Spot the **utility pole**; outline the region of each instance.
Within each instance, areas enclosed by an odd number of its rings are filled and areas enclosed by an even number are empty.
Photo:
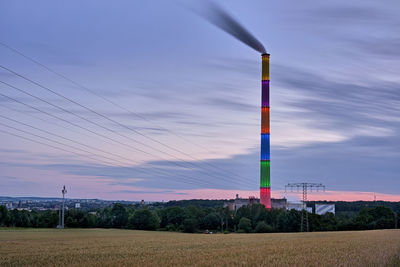
[[[65,195],[67,192],[66,187],[65,189],[65,185],[64,184],[62,191],[63,198],[62,201],[62,212],[61,223],[61,227],[59,228],[64,229],[64,207],[65,199]]]
[[[325,187],[323,184],[319,183],[290,183],[286,185],[285,186],[285,192],[287,192],[287,189],[290,188],[292,193],[294,188],[296,188],[298,192],[300,188],[301,189],[302,189],[302,207],[301,228],[301,232],[309,232],[309,228],[308,213],[306,209],[306,205],[307,199],[308,190],[310,189],[311,193],[313,188],[317,190],[318,192],[321,188],[325,193]]]

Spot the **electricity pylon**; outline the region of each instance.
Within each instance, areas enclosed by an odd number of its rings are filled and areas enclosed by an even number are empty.
[[[309,188],[312,193],[312,189],[315,188],[317,192],[318,191],[322,188],[325,193],[325,187],[323,184],[319,183],[290,183],[286,185],[285,186],[285,192],[287,192],[287,188],[290,188],[292,193],[294,188],[296,188],[299,193],[299,189],[303,189],[302,194],[303,195],[302,202],[302,207],[301,228],[301,232],[305,232],[304,231],[308,232],[309,230],[308,213],[306,209],[307,196]]]
[[[67,191],[64,184],[62,191],[63,198],[62,201],[62,212],[63,213],[59,212],[60,219],[60,223],[58,227],[56,228],[64,229],[64,209],[65,195],[67,192]]]

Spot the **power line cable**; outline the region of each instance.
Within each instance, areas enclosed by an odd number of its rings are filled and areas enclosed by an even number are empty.
[[[125,144],[124,144],[116,140],[97,133],[92,131],[91,130],[64,119],[57,116],[49,113],[38,108],[32,106],[16,99],[5,95],[0,93],[0,97],[1,96],[8,99],[28,107],[45,114],[49,116],[63,121],[69,124],[74,126],[85,130],[90,132],[94,134],[102,137],[122,145],[123,148],[126,148],[126,146],[130,146]],[[188,177],[181,175],[179,175],[185,179],[187,179]],[[189,178],[190,179],[197,181],[195,178]],[[206,186],[209,186],[209,184],[206,184]],[[181,167],[180,165],[177,166]],[[202,179],[198,180],[201,181],[201,180]],[[173,163],[175,162],[170,162]]]
[[[191,144],[203,149],[208,152],[211,153],[207,148],[191,141],[191,140],[179,134],[157,124],[153,122],[146,117],[136,112],[130,110],[107,98],[97,93],[93,90],[73,80],[65,75],[61,74],[61,73],[54,70],[42,63],[30,57],[16,49],[0,41],[0,45],[5,47],[11,51],[36,64],[40,66],[50,72],[58,76],[80,88],[91,93],[92,94],[109,103],[143,120],[145,120],[151,124],[174,135]]]
[[[125,135],[118,132],[100,124],[75,113],[52,103],[48,101],[34,95],[22,89],[0,80],[0,82],[9,87],[32,97],[54,107],[81,119],[87,122],[97,126],[120,136],[138,143],[144,146],[152,149],[161,153],[167,154],[172,157],[189,165],[191,165],[197,168],[197,166],[191,162],[179,158],[172,154],[158,149]],[[161,156],[157,156],[153,154],[137,148],[134,149],[152,156],[160,158],[162,160],[167,160]],[[23,78],[23,76],[5,67],[0,65],[1,68],[5,69],[18,76]],[[200,166],[202,170],[198,170],[213,178],[216,178],[207,172]],[[177,162],[171,161],[170,162],[181,167],[187,167]],[[232,182],[232,180],[227,180],[225,177],[221,176],[221,179],[227,181]],[[50,93],[54,91],[50,89],[46,89],[46,87],[40,86],[41,88],[45,88],[45,90],[50,90]],[[62,96],[61,97],[69,100],[70,99],[66,97]],[[235,181],[240,182],[247,184],[246,182],[242,181]],[[99,114],[95,111],[91,111],[96,114]],[[90,111],[92,110],[89,108],[85,108]],[[71,100],[73,104],[76,101]],[[86,107],[81,105],[78,103],[79,106]],[[27,78],[28,82],[31,80]],[[34,84],[38,84],[37,83],[33,81]],[[59,95],[58,92],[54,94]],[[129,126],[128,129],[132,129]],[[102,117],[107,117],[102,115]],[[119,125],[123,124],[118,123]]]
[[[76,141],[71,139],[67,137],[64,137],[55,133],[52,133],[48,131],[20,121],[4,116],[0,114],[0,118],[2,118],[13,122],[22,125],[33,129],[39,131],[43,132],[49,135],[50,135],[72,142],[90,149],[96,150],[101,152],[102,153],[109,154],[115,157],[119,157],[130,162],[132,162],[132,160],[128,158],[115,154],[111,152],[107,151]],[[125,162],[117,161],[122,164],[128,164]]]
[[[75,127],[82,129],[91,133],[97,136],[99,136],[107,140],[109,140],[119,145],[123,148],[126,149],[127,147],[131,147],[130,145],[126,144],[114,139],[95,132],[85,127],[69,121],[45,111],[42,110],[31,105],[27,104],[12,97],[0,93],[0,97],[1,96],[8,99],[25,106],[44,114],[62,121],[67,123]],[[141,150],[133,147],[132,148],[132,149],[141,151]],[[143,153],[147,153],[144,150]]]
[[[13,112],[18,112],[23,114],[23,115],[31,117],[46,123],[46,124],[50,124],[53,126],[55,125],[62,128],[74,133],[83,135],[87,137],[92,138],[92,136],[83,132],[81,132],[73,128],[68,127],[56,121],[49,122],[49,121],[45,119],[40,117],[41,116],[36,116],[31,113],[25,112],[16,108],[13,108],[3,104],[0,101],[0,105],[9,110]],[[110,142],[106,141],[105,140],[106,143],[111,144]]]
[[[162,129],[190,143],[202,148],[208,152],[211,152],[202,146],[199,145],[172,131],[168,129],[154,123],[150,120],[145,117],[122,106],[109,99],[104,97],[87,87],[56,71],[48,67],[42,63],[28,56],[16,49],[0,41],[0,44],[8,49],[30,61],[40,66],[50,72],[68,81],[86,91],[119,108],[123,110],[144,120],[145,120],[161,129]],[[202,161],[207,165],[220,170],[224,171],[225,173],[229,173],[234,176],[239,177],[247,181],[247,178],[236,174],[228,170],[219,167],[219,166],[206,161]],[[181,151],[168,145],[162,144],[170,149],[177,151],[197,161],[201,161],[191,155]]]
[[[21,125],[43,132],[49,135],[55,136],[62,139],[72,142],[90,149],[96,150],[101,152],[102,153],[110,154],[110,155],[118,157],[131,162],[138,163],[138,162],[122,156],[97,148],[94,147],[71,139],[54,133],[52,133],[46,130],[38,128],[29,124],[20,121],[1,115],[0,116],[0,117],[8,120]],[[120,164],[122,164],[121,167],[125,167],[126,162],[121,162],[121,161],[106,157],[107,158],[115,161],[119,163]],[[91,153],[87,151],[86,151],[84,152]],[[99,155],[93,154],[94,155],[98,156]],[[168,175],[170,174],[166,172]]]
[[[130,148],[135,150],[153,157],[154,155],[138,148],[134,147],[111,138],[99,133],[97,133],[85,127],[79,125],[57,116],[49,113],[38,108],[32,106],[16,99],[5,95],[0,93],[0,96],[2,96],[6,98],[14,101],[43,113],[44,113],[52,117],[63,121],[68,123],[69,124],[74,126],[85,130],[91,132],[91,133],[113,141],[119,144],[123,147],[130,147]],[[34,98],[39,100],[52,106],[60,109],[70,114],[74,114],[73,112],[66,110],[55,105],[43,99],[36,96],[30,94],[23,90],[18,88],[20,90],[28,95],[30,95]],[[11,86],[11,88],[17,89],[16,88],[18,87]],[[10,85],[1,81],[0,81],[2,83],[8,85]],[[79,119],[79,117],[81,116],[77,115]]]
[[[70,148],[74,150],[79,150],[94,156],[97,157],[103,157],[115,162],[118,161],[114,159],[104,156],[100,156],[84,149],[79,148],[54,140],[50,138],[35,134],[6,124],[0,122],[0,125],[7,127],[16,131],[17,131],[48,141]],[[87,157],[95,161],[99,161],[107,165],[111,165],[109,161],[105,161],[100,159],[94,158],[88,155],[82,154],[67,150],[63,150],[80,156]],[[206,185],[208,186],[209,185],[202,182],[195,181],[197,180],[191,181],[192,180],[186,181],[185,179],[184,183],[189,183],[197,185],[202,185],[202,186]],[[140,171],[149,174],[153,174],[154,169],[150,172],[145,169],[141,168],[140,169],[136,169]],[[118,167],[127,168],[124,164],[123,162],[122,165],[118,165]],[[46,143],[40,142],[41,144],[45,144]],[[17,137],[22,137],[18,135],[17,135]],[[34,140],[30,139],[28,140],[32,141]],[[55,148],[55,145],[51,147]],[[178,181],[181,182],[183,181]]]
[[[66,145],[61,142],[45,137],[20,129],[17,128],[0,122],[0,125],[4,126],[17,131],[22,132],[26,134],[34,136],[38,138],[58,144],[64,146],[69,147],[75,150],[79,150],[84,152],[90,154],[90,152],[86,150],[75,147],[74,146]],[[93,160],[98,160],[98,159],[85,155],[79,154],[82,156],[91,158]],[[108,162],[107,164],[109,164]]]

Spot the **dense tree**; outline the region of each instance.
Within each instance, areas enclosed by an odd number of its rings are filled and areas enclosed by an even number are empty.
[[[388,207],[379,206],[374,208],[365,208],[361,210],[357,216],[354,221],[355,227],[358,229],[376,229],[395,228],[395,213]]]
[[[149,230],[155,230],[159,228],[160,224],[160,220],[158,216],[153,212],[148,209],[144,209],[140,210],[136,210],[133,214],[129,219],[128,225],[130,229]]]
[[[300,231],[301,213],[300,211],[297,211],[293,209],[288,211],[283,211],[279,213],[277,220],[278,221],[277,226],[278,230],[282,232],[296,232]]]
[[[111,228],[113,224],[112,225],[112,221],[111,208],[105,208],[97,212],[98,227],[105,228]]]
[[[204,218],[204,220],[203,227],[210,230],[215,230],[219,229],[220,223],[220,219],[219,215],[215,212],[214,212],[207,214]]]
[[[245,232],[248,233],[252,231],[251,224],[251,220],[245,217],[242,217],[239,222],[239,223],[238,227],[241,232]]]
[[[119,203],[115,203],[111,210],[112,222],[112,227],[117,228],[125,228],[128,222],[128,214],[127,210],[124,205],[123,205]]]
[[[97,226],[97,217],[94,215],[90,213],[75,209],[70,209],[66,214],[65,221],[65,225],[66,227],[77,228],[92,228]]]
[[[166,209],[167,223],[167,224],[171,224],[175,226],[177,229],[182,225],[185,218],[185,212],[183,208],[179,207],[169,207]]]
[[[8,226],[10,223],[10,216],[8,210],[5,206],[0,205],[0,226]]]
[[[185,218],[193,218],[199,221],[201,221],[207,214],[206,210],[204,208],[200,207],[196,207],[192,205],[193,206],[189,206],[186,208],[184,208],[185,215],[184,213]]]
[[[249,206],[247,205],[240,207],[236,212],[234,218],[234,224],[237,226],[239,223],[241,219],[241,218],[245,217],[246,218],[251,218],[251,211]]]
[[[236,211],[231,211],[227,208],[189,205],[184,207],[172,206],[165,207],[153,206],[144,208],[136,204],[138,210],[134,210],[132,206],[118,204],[93,211],[74,209],[66,211],[65,219],[66,227],[77,227],[126,228],[148,230],[163,230],[189,232],[198,232],[206,230],[219,231],[260,232],[296,232],[300,230],[300,224],[301,212],[295,210],[273,209],[269,211],[259,204],[245,205]],[[346,212],[345,216],[340,216],[329,213],[324,215],[308,214],[311,231],[360,230],[394,228],[397,224],[396,214],[388,207],[377,206],[364,208],[353,216],[352,211]],[[0,206],[0,226],[27,227],[44,227],[49,228],[56,227],[59,219],[58,212],[49,210],[45,211],[7,210],[5,206]]]
[[[309,226],[311,231],[334,231],[338,229],[338,222],[334,214],[332,213],[327,213],[323,215],[313,214],[309,213],[308,215],[309,219]]]
[[[183,225],[183,231],[187,233],[194,233],[198,231],[198,221],[194,218],[188,218],[184,220]]]
[[[81,211],[79,210],[73,209],[67,211],[65,217],[65,226],[68,227],[76,228],[77,227],[85,227],[87,226],[83,225],[83,219],[85,214]]]
[[[19,211],[16,209],[12,210],[11,211],[11,225],[15,227],[32,227],[30,218],[29,213],[28,211]]]
[[[45,228],[53,228],[57,226],[59,221],[58,212],[47,210],[48,211],[40,212],[40,214],[38,217],[38,227]]]
[[[259,221],[266,221],[268,212],[264,205],[258,204],[248,206],[250,207],[250,211],[252,224],[252,228],[255,228]]]
[[[232,226],[233,224],[233,212],[228,209],[230,208],[226,207],[217,207],[216,209],[218,216],[219,217],[221,226],[220,227],[221,231],[223,231],[225,226],[225,231],[229,231],[229,226]]]
[[[273,232],[273,228],[269,225],[267,224],[263,221],[259,221],[256,226],[255,228],[255,232],[258,233],[268,233]]]

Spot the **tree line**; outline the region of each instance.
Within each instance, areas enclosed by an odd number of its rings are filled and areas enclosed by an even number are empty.
[[[152,207],[130,206],[117,203],[110,207],[103,208],[95,211],[85,211],[78,209],[69,209],[65,214],[65,226],[69,228],[113,228],[147,230],[174,231],[193,233],[207,231],[252,233],[279,232],[300,232],[301,211],[280,209],[273,209],[269,211],[262,205],[256,204],[244,206],[235,211],[231,211],[227,208],[220,207],[182,206]],[[330,231],[353,230],[384,229],[397,228],[397,214],[391,208],[382,206],[364,208],[352,217],[344,216],[336,216],[331,213],[320,215],[308,213],[310,231]],[[7,227],[24,227],[47,228],[56,227],[59,222],[59,216],[57,211],[43,211],[7,210],[5,206],[0,206],[0,226]]]

